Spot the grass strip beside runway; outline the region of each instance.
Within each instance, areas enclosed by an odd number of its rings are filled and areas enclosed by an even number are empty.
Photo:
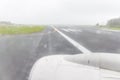
[[[116,30],[120,30],[120,27],[110,27],[107,29]]]
[[[45,27],[43,26],[0,26],[0,34],[26,34],[30,33],[39,32],[43,30],[44,30]]]

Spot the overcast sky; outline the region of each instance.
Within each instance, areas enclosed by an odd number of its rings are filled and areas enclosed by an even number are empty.
[[[99,22],[101,24],[105,24],[107,20],[111,19],[112,18],[120,17],[120,0],[0,0],[0,21],[11,21],[15,23],[30,24],[80,24],[82,25],[87,24],[87,25],[91,24],[93,25]]]

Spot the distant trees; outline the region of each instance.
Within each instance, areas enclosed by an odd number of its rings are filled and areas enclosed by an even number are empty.
[[[0,21],[1,26],[2,24],[5,25],[12,25],[14,23],[7,21]]]
[[[107,22],[107,26],[114,27],[120,27],[120,18],[115,18],[113,19],[112,19]]]
[[[100,26],[98,22],[96,25],[96,26]]]

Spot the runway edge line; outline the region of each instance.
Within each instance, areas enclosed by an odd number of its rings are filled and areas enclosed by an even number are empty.
[[[66,35],[53,26],[50,26],[61,35],[67,40],[74,46],[83,53],[88,54],[88,53],[92,53],[92,52],[80,44],[76,41]]]

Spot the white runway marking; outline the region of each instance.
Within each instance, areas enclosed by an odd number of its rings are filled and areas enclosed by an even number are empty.
[[[60,34],[73,45],[79,50],[82,52],[87,54],[88,53],[92,53],[92,52],[83,46],[81,45],[77,42],[66,35],[54,27],[51,28],[53,28]]]
[[[99,30],[96,31],[97,34],[101,34],[103,32]]]
[[[47,48],[47,45],[45,43],[44,48]]]
[[[61,29],[64,31],[69,32],[69,30],[67,29]]]
[[[66,32],[82,32],[82,30],[71,29],[70,28],[66,29],[60,29]]]
[[[111,34],[113,33],[109,31],[97,30],[96,33],[99,34]]]

